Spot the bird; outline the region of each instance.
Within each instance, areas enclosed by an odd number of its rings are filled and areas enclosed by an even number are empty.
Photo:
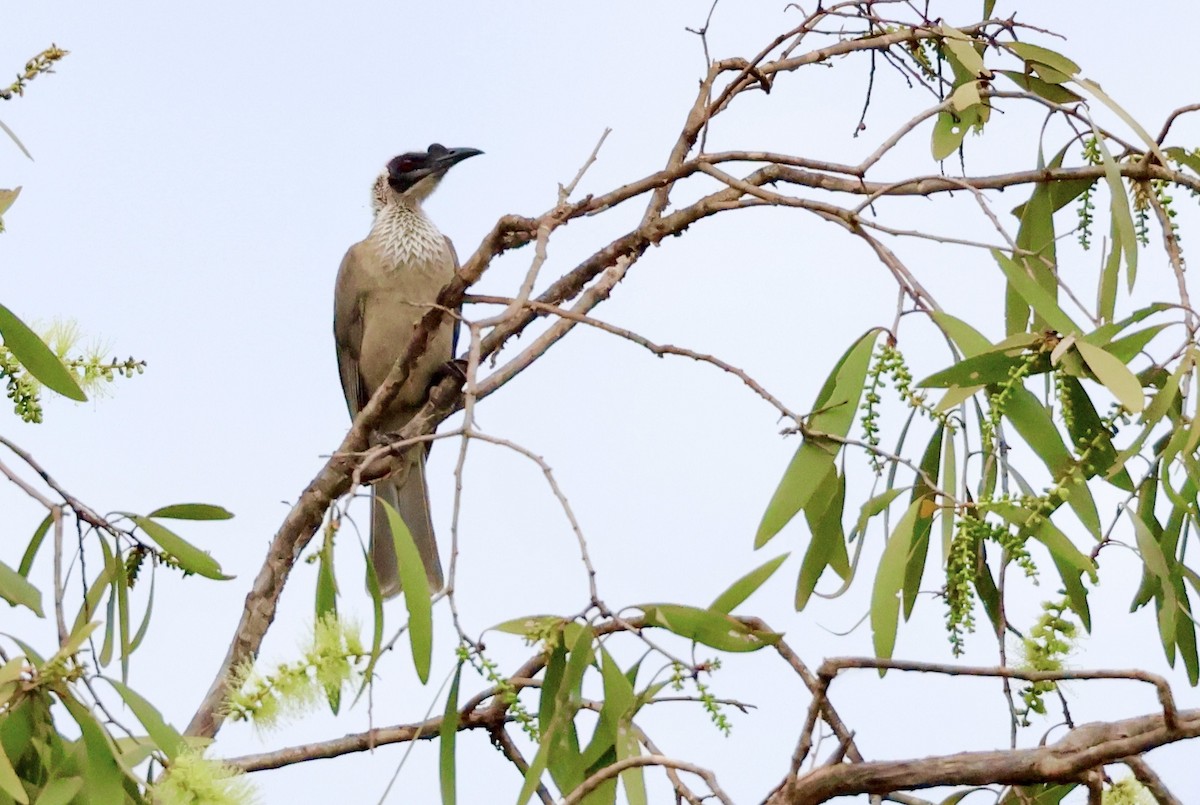
[[[415,328],[458,270],[458,260],[451,240],[440,232],[421,207],[452,166],[483,152],[473,148],[448,148],[435,142],[424,151],[407,152],[391,159],[372,185],[373,222],[368,236],[348,249],[338,271],[334,296],[334,337],[341,382],[351,419],[360,412],[407,349]],[[391,598],[402,592],[392,532],[382,500],[394,507],[408,528],[420,553],[431,592],[438,592],[445,585],[431,518],[425,464],[429,443],[410,446],[401,457],[399,469],[373,485],[370,554],[382,597]],[[430,338],[400,395],[391,402],[371,440],[377,443],[400,430],[416,415],[441,371],[453,360],[459,321],[447,316]]]

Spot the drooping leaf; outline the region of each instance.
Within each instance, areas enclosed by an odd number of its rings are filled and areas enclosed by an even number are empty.
[[[1138,256],[1138,244],[1131,209],[1118,166],[1105,144],[1105,139],[1093,123],[1093,135],[1099,149],[1110,193],[1110,209],[1114,231],[1118,233],[1127,268],[1128,286],[1129,290],[1133,289],[1136,276]]]
[[[1096,82],[1083,78],[1078,78],[1075,83],[1098,99],[1126,123],[1139,137],[1147,147],[1150,152],[1155,155],[1161,164],[1168,165],[1168,159],[1162,151],[1155,138],[1150,135],[1138,121],[1111,98]]]
[[[48,514],[35,530],[26,548],[17,571],[23,577],[28,578],[34,560],[54,519],[53,514]]]
[[[186,746],[180,733],[166,721],[160,712],[149,701],[120,681],[104,677],[107,682],[113,687],[146,730],[151,739],[169,760],[173,760]]]
[[[23,606],[34,612],[39,617],[43,617],[41,592],[21,574],[11,568],[6,564],[0,561],[0,597],[6,601],[12,606]]]
[[[919,465],[921,472],[915,475],[910,503],[920,503],[913,528],[913,534],[907,561],[903,591],[903,613],[906,621],[910,618],[924,573],[933,518],[939,509],[935,489],[925,479],[926,475],[935,486],[939,481],[940,462],[945,425],[939,424],[929,442]]]
[[[110,739],[86,706],[76,700],[72,695],[62,696],[61,701],[80,728],[82,747],[86,750],[83,755],[87,788],[90,802],[117,803],[125,801],[123,791],[124,774]]]
[[[23,805],[28,805],[29,799],[18,775],[5,752],[0,751],[0,793],[5,794],[14,801]]]
[[[5,306],[0,305],[0,336],[5,346],[29,373],[48,388],[71,399],[78,401],[86,401],[87,397],[70,371],[38,335]]]
[[[1053,103],[1062,104],[1069,104],[1082,101],[1082,97],[1074,92],[1059,84],[1047,82],[1032,74],[1003,70],[997,71],[997,73],[1006,77],[1021,88]]]
[[[756,534],[755,548],[759,548],[776,535],[809,501],[827,473],[834,471],[834,461],[841,445],[812,438],[806,438],[792,459],[768,505]],[[844,437],[854,421],[878,330],[873,328],[851,346],[835,366],[818,396],[809,423],[810,430],[838,437]]]
[[[1004,383],[1009,377],[1011,371],[1029,361],[1031,356],[1023,349],[1009,349],[992,350],[968,357],[948,368],[935,373],[919,381],[918,386],[924,388],[950,388],[954,387],[973,388],[994,383]],[[1040,354],[1033,358],[1034,363],[1027,374],[1034,375],[1049,371],[1050,366],[1049,356]]]
[[[1081,552],[1061,530],[1055,525],[1049,516],[1034,513],[1015,504],[1005,503],[994,503],[989,505],[989,510],[997,514],[1043,544],[1055,558],[1077,571],[1091,573],[1095,571],[1095,565],[1089,557]]]
[[[458,708],[459,687],[463,664],[461,660],[456,667],[443,713],[442,723],[439,732],[439,775],[442,805],[456,805],[456,740],[459,719]]]
[[[894,648],[900,608],[900,594],[904,584],[905,576],[914,529],[922,501],[918,500],[911,503],[890,536],[879,563],[873,588],[870,613],[874,650],[879,659],[890,659]],[[881,669],[880,676],[885,672]]]
[[[1091,370],[1101,382],[1127,410],[1136,413],[1144,409],[1144,397],[1140,383],[1133,373],[1126,365],[1103,349],[1081,340],[1076,342],[1075,346]]]
[[[423,563],[410,531],[397,511],[387,501],[380,498],[386,512],[395,547],[401,585],[409,618],[409,637],[415,668],[422,684],[427,683],[431,664],[433,631],[431,594]]]
[[[1063,335],[1082,332],[1075,323],[1059,306],[1055,298],[1033,277],[1027,271],[1027,266],[1020,265],[998,250],[993,250],[992,254],[1004,273],[1010,285],[1047,325]]]
[[[219,563],[208,553],[197,548],[158,522],[147,517],[130,513],[123,513],[132,520],[166,553],[176,560],[184,571],[216,580],[228,580],[233,578],[222,573]]]
[[[1079,380],[1069,376],[1062,376],[1059,381],[1065,409],[1070,412],[1065,418],[1071,441],[1087,456],[1083,468],[1086,479],[1099,474],[1104,475],[1113,465],[1118,455],[1112,441],[1112,433],[1105,426],[1091,400]],[[1122,469],[1108,480],[1120,489],[1132,492],[1134,488],[1133,482],[1126,470]]]

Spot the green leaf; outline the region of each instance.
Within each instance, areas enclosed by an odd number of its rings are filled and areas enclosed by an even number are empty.
[[[226,520],[235,517],[232,513],[220,506],[201,503],[185,503],[165,506],[150,512],[146,517],[155,518],[179,519],[186,520]]]
[[[973,40],[963,32],[955,28],[943,24],[940,29],[944,38],[942,42],[952,58],[956,59],[969,76],[978,76],[987,72],[982,56],[976,48]]]
[[[991,350],[993,346],[989,340],[964,321],[942,311],[935,311],[929,314],[939,328],[950,337],[967,358],[983,352]]]
[[[456,667],[444,710],[442,722],[439,731],[439,776],[442,801],[443,805],[456,805],[456,739],[459,720],[458,705],[459,687],[463,664],[461,660]]]
[[[12,189],[0,189],[0,216],[6,213],[11,207],[18,197],[22,189],[20,186]]]
[[[186,747],[182,736],[176,729],[166,722],[162,715],[149,701],[120,681],[106,677],[103,677],[116,691],[146,730],[148,735],[169,760],[173,760]]]
[[[399,576],[409,617],[409,632],[412,654],[419,679],[424,685],[428,680],[432,651],[432,601],[423,563],[410,531],[399,514],[387,501],[380,498],[379,502],[384,505],[392,533],[398,564]]]
[[[195,547],[158,522],[147,517],[130,513],[122,513],[137,524],[145,533],[152,540],[167,554],[177,561],[184,571],[215,580],[228,580],[235,577],[223,575],[219,564],[210,554]]]
[[[374,669],[380,658],[385,620],[384,616],[383,599],[379,586],[377,574],[365,544],[362,548],[365,564],[366,585],[372,604],[373,629],[372,634],[372,646],[369,661],[363,673],[363,680],[355,699],[356,703],[372,682]]]
[[[827,443],[815,438],[806,438],[792,459],[768,505],[757,532],[754,547],[759,548],[776,535],[809,501],[828,473],[834,471],[834,460],[841,447],[835,443]],[[817,398],[809,424],[811,430],[839,437],[845,436],[854,421],[878,330],[873,328],[846,351],[829,376]]]
[[[0,338],[13,355],[31,375],[48,388],[76,401],[86,401],[87,397],[79,386],[75,378],[58,357],[42,340],[39,336],[5,306],[0,305]]]
[[[931,137],[931,152],[934,160],[941,161],[952,155],[960,148],[967,133],[980,121],[978,105],[964,109],[957,114],[947,111],[938,112]]]
[[[43,788],[34,804],[35,805],[67,805],[72,802],[83,787],[83,779],[77,776],[57,777],[49,781]]]
[[[938,509],[935,491],[924,479],[920,473],[915,475],[910,503],[920,503],[916,520],[914,524],[912,541],[907,562],[903,592],[903,613],[906,621],[910,618],[924,573],[933,518]],[[940,460],[945,426],[940,423],[931,438],[919,465],[921,471],[931,479],[935,485],[939,482]]]
[[[1036,280],[1028,274],[1026,269],[998,250],[992,250],[992,254],[1007,278],[1010,285],[1015,291],[1048,325],[1063,335],[1082,332],[1073,321],[1059,306],[1054,297]]]
[[[952,366],[924,378],[917,385],[923,388],[977,388],[982,385],[1007,382],[1012,370],[1030,360],[1030,355],[1025,349],[999,349],[978,354],[960,361]],[[1039,355],[1034,358],[1034,367],[1029,371],[1031,375],[1050,371],[1049,357]]]
[[[1115,339],[1105,345],[1100,345],[1109,353],[1123,363],[1127,363],[1140,353],[1159,333],[1172,325],[1168,323],[1156,325],[1137,331],[1119,339]]]
[[[593,735],[582,755],[581,764],[586,767],[591,767],[615,746],[620,724],[634,709],[637,701],[633,688],[609,653],[601,647],[601,672],[603,684],[603,700]]]
[[[626,793],[626,798],[629,805],[648,805],[644,776],[644,769],[638,766],[634,766],[620,772],[620,778]],[[630,725],[623,723],[618,728],[617,739],[615,743],[617,761],[640,756],[640,748],[636,734]]]
[[[25,805],[29,803],[28,796],[19,778],[8,757],[4,751],[0,751],[0,791],[16,802]]]
[[[1055,558],[1077,571],[1090,573],[1095,572],[1095,565],[1089,557],[1078,550],[1068,537],[1054,524],[1049,516],[1041,515],[1035,516],[1033,512],[1014,504],[1002,503],[989,504],[989,510],[1015,525],[1045,546]]]
[[[890,659],[894,648],[900,608],[900,593],[904,584],[914,530],[922,501],[918,500],[911,503],[888,540],[879,563],[872,593],[870,613],[874,649],[879,659]],[[880,669],[880,676],[884,675],[886,669]]]
[[[817,554],[843,578],[849,575],[849,562],[842,520],[844,513],[846,493],[846,477],[836,471],[827,474],[804,512],[813,544],[818,545]]]
[[[1073,612],[1077,615],[1087,632],[1091,632],[1091,620],[1086,588],[1083,584],[1081,578],[1083,572],[1052,553],[1052,558],[1063,584],[1069,606]]]
[[[1128,272],[1128,289],[1133,290],[1138,258],[1138,244],[1131,210],[1119,168],[1108,149],[1104,138],[1097,127],[1093,123],[1093,134],[1100,152],[1110,193],[1110,210],[1114,230],[1119,236]],[[1114,253],[1117,248],[1114,241]]]
[[[1064,409],[1070,413],[1065,419],[1072,443],[1079,446],[1081,457],[1086,451],[1087,459],[1084,465],[1084,474],[1087,479],[1099,474],[1104,476],[1117,460],[1117,452],[1112,441],[1112,434],[1101,419],[1094,405],[1078,379],[1064,375],[1059,380]],[[1133,482],[1126,470],[1121,469],[1109,480],[1113,485],[1131,493],[1134,488]]]
[[[1074,345],[1091,370],[1100,381],[1127,410],[1136,413],[1144,409],[1144,397],[1140,382],[1124,363],[1103,349],[1078,339]]]
[[[1104,104],[1127,124],[1139,137],[1147,147],[1150,152],[1154,154],[1162,165],[1168,165],[1168,160],[1155,139],[1139,124],[1137,120],[1113,100],[1097,83],[1085,78],[1077,78],[1076,83],[1086,91],[1090,93]],[[1103,150],[1103,139],[1098,137]]]
[[[1014,387],[1005,408],[1005,415],[1013,424],[1019,434],[1044,463],[1056,480],[1061,481],[1071,473],[1074,461],[1050,415],[1033,394],[1023,387]],[[1071,484],[1067,502],[1082,522],[1095,537],[1099,538],[1101,527],[1098,513],[1090,491],[1085,483]]]
[[[713,611],[728,614],[747,599],[763,585],[791,554],[785,553],[766,562],[736,581],[710,604],[709,609]]]
[[[48,514],[37,527],[23,555],[17,573],[27,579],[33,562],[54,519],[53,514]]]
[[[943,486],[948,487],[947,492],[952,495],[956,494],[957,472],[957,461],[953,435],[951,432],[944,440],[941,477]],[[942,554],[943,562],[948,558],[950,546],[954,535],[955,512],[953,500],[945,500],[941,511],[942,537]]]
[[[1101,321],[1111,322],[1115,314],[1115,308],[1118,289],[1120,268],[1123,245],[1121,231],[1117,224],[1116,216],[1112,216],[1110,224],[1110,236],[1109,251],[1105,259],[1099,282],[1098,293],[1098,311]]]
[[[646,625],[664,628],[675,634],[721,651],[738,652],[754,651],[778,642],[782,635],[778,633],[752,629],[737,619],[719,612],[682,605],[670,604],[638,605],[643,612]]]
[[[591,662],[592,652],[591,646],[594,635],[590,629],[582,629],[572,645],[562,680],[555,698],[555,710],[549,726],[542,731],[542,740],[534,757],[525,773],[523,786],[518,796],[517,805],[526,805],[536,789],[549,761],[551,750],[560,744],[559,734],[573,725],[576,707],[572,707],[572,692],[578,690],[585,672]]]
[[[1056,83],[1051,83],[1031,74],[1005,70],[998,70],[997,73],[1006,77],[1021,88],[1053,103],[1060,104],[1069,104],[1079,102],[1083,100],[1081,96],[1061,85]]]
[[[41,592],[22,575],[0,561],[0,598],[4,599],[12,606],[23,606],[31,610],[39,617],[43,617]]]
[[[1033,68],[1037,69],[1043,65],[1050,67],[1055,71],[1070,76],[1075,76],[1080,70],[1080,66],[1068,58],[1056,52],[1043,47],[1022,42],[1007,42],[1002,45]]]
[[[62,695],[60,700],[80,728],[82,745],[86,750],[83,756],[84,769],[89,801],[99,803],[116,803],[125,802],[123,787],[124,774],[114,753],[114,748],[109,737],[92,715],[89,709],[70,695]]]

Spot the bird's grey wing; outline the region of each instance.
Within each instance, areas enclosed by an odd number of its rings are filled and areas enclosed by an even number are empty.
[[[339,371],[348,409],[352,418],[365,406],[370,397],[359,372],[363,332],[362,301],[362,273],[355,247],[350,248],[343,259],[337,276],[334,298],[334,335]]]
[[[451,344],[451,359],[457,356],[457,348],[461,327],[461,317],[456,317],[454,321],[454,326]],[[444,236],[445,241],[450,254],[455,274],[459,271],[460,265],[455,248],[451,240],[448,236]],[[455,313],[461,313],[461,306]]]

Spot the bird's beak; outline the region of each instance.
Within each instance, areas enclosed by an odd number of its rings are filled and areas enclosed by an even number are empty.
[[[428,168],[432,171],[443,171],[447,170],[454,165],[469,158],[482,154],[482,151],[474,148],[451,148],[440,154],[430,161]]]

